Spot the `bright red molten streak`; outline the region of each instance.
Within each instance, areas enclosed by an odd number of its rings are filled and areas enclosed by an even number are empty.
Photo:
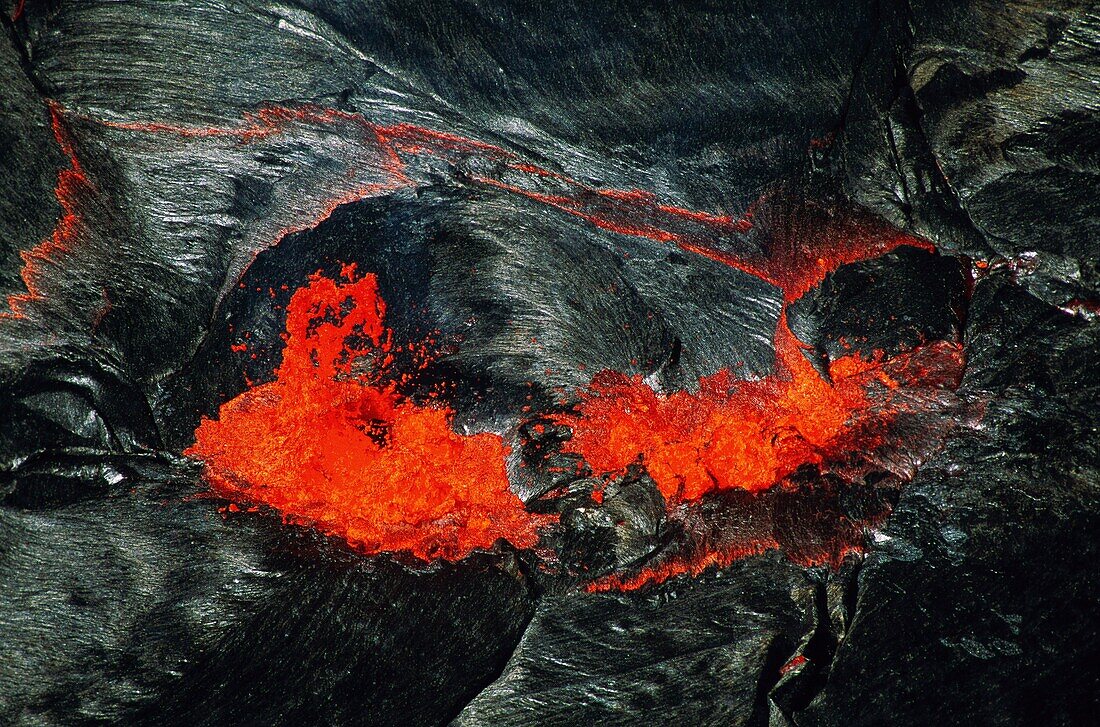
[[[774,540],[762,540],[739,548],[707,551],[691,559],[674,559],[662,562],[632,574],[613,574],[592,581],[585,585],[585,590],[592,593],[637,590],[649,585],[662,582],[681,575],[697,576],[711,568],[724,568],[739,560],[761,554],[779,546]]]
[[[306,522],[344,539],[364,552],[406,551],[422,559],[460,559],[503,538],[520,549],[535,545],[538,526],[550,518],[529,514],[510,489],[505,469],[506,448],[500,436],[490,433],[460,435],[451,429],[452,411],[444,407],[422,407],[404,399],[379,378],[392,363],[390,333],[384,326],[385,307],[372,274],[356,279],[351,265],[340,283],[315,274],[292,298],[287,310],[286,347],[274,381],[251,388],[221,407],[218,420],[205,419],[196,432],[196,443],[185,453],[205,460],[207,478],[218,493],[237,502],[270,505],[290,520]],[[364,348],[351,341],[370,341]]]
[[[20,256],[24,263],[20,274],[27,292],[8,296],[9,313],[0,313],[0,317],[26,318],[28,304],[44,298],[40,283],[44,275],[43,265],[55,261],[70,250],[83,233],[86,226],[81,210],[79,199],[92,191],[92,186],[84,172],[76,155],[69,135],[62,122],[60,108],[52,103],[48,106],[52,129],[55,139],[69,161],[69,168],[59,171],[55,194],[63,212],[50,236],[30,249],[21,251]]]
[[[296,124],[323,126],[348,126],[363,134],[363,143],[377,148],[384,161],[376,183],[353,189],[333,200],[331,207],[386,191],[423,183],[409,167],[409,160],[434,159],[454,164],[464,159],[487,161],[508,179],[472,174],[465,175],[468,182],[493,187],[555,208],[585,220],[602,229],[676,245],[689,252],[701,254],[741,268],[741,258],[715,250],[710,243],[717,238],[742,233],[752,227],[748,219],[697,211],[663,203],[652,193],[641,190],[624,190],[593,187],[566,175],[531,164],[514,153],[490,143],[407,123],[380,126],[360,114],[308,105],[292,107],[270,106],[245,114],[240,124],[226,127],[199,127],[157,122],[128,122],[96,120],[105,127],[142,133],[169,134],[185,139],[230,138],[251,144],[286,133]]]

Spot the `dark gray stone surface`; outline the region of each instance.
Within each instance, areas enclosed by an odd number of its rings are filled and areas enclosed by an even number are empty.
[[[76,158],[81,178],[66,200],[76,213],[72,243],[42,259],[25,316],[0,320],[0,722],[16,725],[153,724],[539,724],[862,725],[1091,724],[1100,705],[1100,582],[1094,533],[1100,524],[1098,154],[1100,15],[1090,2],[593,3],[332,1],[34,2],[6,2],[0,56],[0,290],[25,294],[20,255],[51,236],[62,214],[54,184]],[[792,514],[778,551],[631,593],[584,593],[577,571],[603,572],[659,554],[675,535],[646,477],[619,481],[602,510],[591,507],[592,480],[567,481],[563,572],[543,573],[535,556],[502,548],[454,565],[411,565],[398,557],[368,559],[267,513],[220,514],[193,464],[180,457],[197,421],[277,365],[283,321],[251,286],[300,285],[308,274],[352,257],[378,271],[398,333],[440,331],[459,351],[419,380],[457,379],[453,402],[464,426],[506,429],[532,461],[539,445],[514,418],[515,406],[556,407],[557,387],[584,384],[577,365],[619,368],[673,390],[738,361],[747,377],[768,373],[782,294],[771,284],[692,252],[591,224],[583,215],[600,209],[624,224],[655,211],[578,193],[579,188],[645,189],[664,204],[738,218],[803,198],[881,218],[938,246],[943,264],[977,275],[961,312],[956,284],[913,292],[909,333],[868,323],[865,306],[892,303],[887,291],[823,286],[804,300],[804,329],[826,351],[851,327],[904,349],[910,332],[965,344],[966,374],[942,428],[951,438],[895,490],[893,512],[838,569],[789,562],[816,532]],[[408,159],[399,189],[376,127],[412,124],[500,146],[500,153],[462,147]],[[577,179],[575,214],[531,198],[564,192],[552,178],[515,182],[502,153]],[[760,254],[758,238],[725,225],[678,219],[684,234],[720,250]],[[765,517],[711,502],[731,531],[774,533]],[[232,353],[231,322],[257,330],[256,360]],[[309,105],[338,112],[265,122],[261,110]],[[70,159],[51,130],[49,104],[55,106]],[[522,481],[516,487],[534,499],[547,483]]]

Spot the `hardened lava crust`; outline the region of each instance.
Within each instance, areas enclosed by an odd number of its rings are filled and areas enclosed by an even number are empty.
[[[1100,14],[1091,2],[626,2],[319,0],[0,0],[0,723],[15,725],[736,725],[776,727],[1092,724],[1100,706],[1100,375],[1100,118]]]

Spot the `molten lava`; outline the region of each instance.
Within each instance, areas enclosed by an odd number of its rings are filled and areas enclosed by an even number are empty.
[[[606,479],[623,475],[631,465],[643,464],[671,510],[715,492],[737,488],[759,494],[777,487],[797,489],[793,476],[809,464],[822,473],[880,449],[896,417],[935,401],[940,391],[957,387],[964,362],[960,343],[948,341],[933,342],[887,358],[880,350],[868,356],[848,355],[828,363],[828,377],[823,377],[807,358],[808,348],[788,328],[786,308],[841,266],[886,254],[904,245],[935,251],[933,246],[872,220],[815,215],[810,211],[774,226],[768,256],[729,256],[704,247],[696,251],[771,282],[783,291],[784,305],[774,337],[776,361],[773,373],[759,380],[737,381],[728,369],[701,379],[698,391],[657,392],[641,378],[605,371],[595,377],[573,412],[557,418],[574,432],[562,449],[580,455],[594,471]],[[639,569],[607,575],[586,584],[589,591],[633,590],[683,574],[695,574],[785,545],[766,531],[718,546],[705,537],[667,555],[658,555]],[[838,522],[833,534],[820,543],[806,542],[787,556],[804,566],[827,564],[836,568],[848,553],[862,551],[862,532],[889,513],[888,507],[865,515],[862,522]]]
[[[451,429],[452,411],[442,406],[424,408],[402,398],[384,378],[393,360],[391,334],[384,325],[385,308],[374,275],[356,276],[353,266],[347,266],[340,282],[316,274],[293,296],[287,310],[286,347],[274,381],[255,386],[221,407],[218,420],[205,419],[196,432],[196,443],[185,453],[206,461],[206,475],[217,493],[233,501],[272,506],[289,520],[312,524],[325,532],[342,537],[364,552],[406,551],[420,558],[458,560],[503,538],[520,549],[535,545],[537,527],[550,518],[529,514],[511,491],[505,471],[506,446],[496,433],[460,434]]]
[[[862,415],[873,410],[871,388],[875,383],[883,393],[897,385],[880,367],[854,356],[835,361],[830,368],[831,386],[814,370],[781,319],[776,342],[778,373],[756,381],[735,381],[727,369],[701,380],[698,394],[681,391],[659,395],[638,376],[630,378],[612,371],[599,374],[584,397],[566,450],[580,454],[597,473],[623,473],[629,465],[641,460],[669,503],[694,500],[711,491],[736,487],[754,492],[769,489],[806,464],[822,464],[832,456],[841,457],[853,443],[845,434],[861,423]]]
[[[806,347],[787,326],[786,308],[842,265],[882,255],[904,245],[932,250],[932,245],[870,220],[839,220],[803,213],[774,231],[767,257],[719,255],[710,249],[709,255],[772,283],[782,289],[785,303],[775,334],[776,367],[772,374],[756,381],[737,381],[729,369],[701,379],[698,392],[657,393],[638,376],[631,378],[616,372],[603,372],[594,379],[575,416],[562,418],[575,432],[565,450],[581,455],[597,473],[618,474],[640,460],[670,504],[694,500],[711,491],[734,488],[757,492],[777,485],[803,465],[822,465],[855,449],[870,449],[880,444],[868,432],[882,429],[867,426],[869,420],[884,425],[891,417],[889,397],[898,384],[877,362],[852,355],[833,361],[828,368],[831,382],[822,377],[805,356]],[[851,436],[858,428],[861,442]]]

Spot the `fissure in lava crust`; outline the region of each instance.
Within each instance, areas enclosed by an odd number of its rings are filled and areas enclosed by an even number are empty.
[[[74,244],[78,244],[85,224],[82,216],[81,199],[92,191],[90,182],[86,176],[74,149],[72,141],[63,121],[63,110],[55,103],[50,103],[48,109],[54,138],[68,160],[69,168],[59,171],[55,192],[62,214],[51,236],[29,249],[20,253],[24,264],[20,275],[27,292],[8,296],[9,312],[0,313],[0,317],[22,318],[26,316],[28,305],[43,298],[40,281],[44,274],[43,264],[55,261],[70,250]],[[16,11],[21,12],[22,2]]]

